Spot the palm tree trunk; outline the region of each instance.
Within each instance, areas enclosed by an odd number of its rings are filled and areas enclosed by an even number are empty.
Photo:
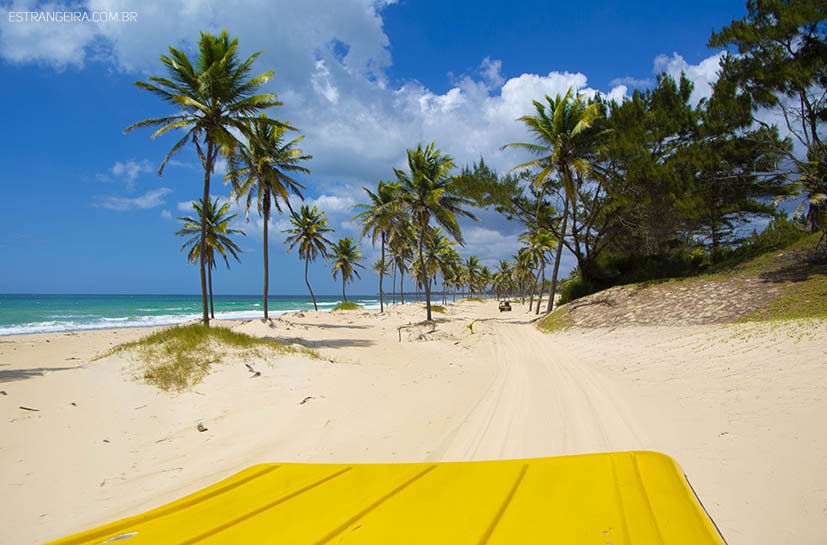
[[[263,290],[263,298],[264,320],[268,321],[268,300],[269,278],[269,255],[268,251],[269,247],[268,240],[268,234],[269,206],[265,203],[263,214],[263,245],[264,267]]]
[[[343,302],[347,302],[345,291],[345,276],[346,275],[342,274],[342,288]]]
[[[535,277],[535,281],[532,285],[532,288],[530,293],[529,304],[529,312],[531,312],[533,305],[534,297],[536,292],[537,284],[537,277]],[[540,297],[537,302],[537,310],[538,312],[541,304],[542,290],[542,285],[541,287]]]
[[[392,302],[395,306],[397,297],[396,290],[396,280],[397,266],[393,267],[392,289]]]
[[[425,277],[425,285],[426,309],[427,321],[432,321],[432,314],[430,296],[430,283],[427,277],[426,269],[424,259],[424,235],[427,224],[425,226],[421,226],[421,232],[419,238],[419,253],[421,273]]]
[[[540,288],[535,315],[539,315],[543,292],[545,279],[545,264],[544,260],[541,260],[540,269]]]
[[[564,206],[564,212],[562,220],[560,239],[558,243],[552,275],[549,298],[546,312],[549,313],[553,310],[554,301],[556,292],[558,275],[562,252],[564,244],[563,242],[566,234],[566,229],[568,217],[568,199],[566,199]]]
[[[317,303],[314,294],[310,285],[308,277],[309,259],[305,259],[305,281],[313,302],[315,311],[318,311]]]
[[[207,233],[206,214],[202,214],[201,221],[200,260],[200,274],[202,305],[202,320],[205,326],[209,326],[210,319],[207,296],[207,279],[205,257],[206,259],[206,241]],[[202,207],[206,208],[209,203],[210,179],[214,161],[214,150],[212,141],[208,141],[207,146],[206,164],[203,165],[205,170]]]
[[[384,312],[383,285],[383,281],[385,265],[385,235],[383,232],[381,235],[381,262],[379,282],[380,308],[380,313]]]
[[[214,309],[213,295],[212,270],[212,266],[208,266],[208,282],[209,292],[210,312],[211,318],[213,319],[215,318]]]

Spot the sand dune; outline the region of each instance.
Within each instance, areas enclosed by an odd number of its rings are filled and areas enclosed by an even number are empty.
[[[289,314],[266,324],[259,321],[227,324],[239,330],[313,348],[321,359],[293,355],[249,363],[262,373],[254,379],[242,360],[215,368],[202,384],[183,394],[165,393],[134,380],[132,363],[125,354],[92,360],[114,343],[143,335],[141,330],[95,331],[73,334],[3,337],[0,344],[0,446],[0,486],[4,491],[0,522],[0,543],[34,544],[163,504],[255,463],[273,461],[405,461],[509,458],[644,448],[667,452],[679,461],[730,544],[827,543],[827,367],[827,324],[810,324],[667,327],[647,326],[576,330],[546,335],[536,330],[520,304],[512,314],[499,314],[493,302],[452,304],[434,327],[413,324],[425,314],[418,304],[392,308],[386,315],[370,312]]]

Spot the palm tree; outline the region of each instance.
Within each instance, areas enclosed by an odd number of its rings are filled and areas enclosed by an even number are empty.
[[[383,294],[382,289],[382,277],[390,275],[390,263],[380,260],[375,261],[371,269],[380,276],[380,313],[382,310],[382,298]]]
[[[416,262],[414,269],[421,283],[435,281],[437,274],[441,275],[443,280],[443,288],[450,277],[452,273],[453,255],[456,253],[453,248],[454,243],[446,236],[443,230],[438,227],[431,227],[427,236],[425,245],[426,251],[425,263],[426,267],[424,273],[420,268]],[[444,301],[444,288],[443,290],[443,303]]]
[[[394,228],[399,221],[399,202],[397,198],[399,193],[399,185],[388,182],[379,181],[375,193],[366,188],[363,189],[368,193],[370,204],[355,206],[362,211],[353,218],[362,226],[362,237],[370,236],[374,246],[378,238],[380,240],[381,254],[380,262],[385,264],[385,255],[386,243]],[[380,313],[384,311],[383,274],[379,274]]]
[[[541,157],[517,166],[515,169],[539,167],[539,172],[535,178],[535,186],[543,193],[554,173],[559,177],[564,193],[563,215],[560,223],[558,239],[561,243],[557,247],[552,276],[551,289],[547,312],[552,310],[562,252],[570,210],[575,208],[577,197],[576,176],[585,177],[593,168],[592,158],[599,138],[603,133],[591,129],[603,114],[602,104],[596,101],[587,102],[582,95],[576,95],[571,87],[563,96],[557,95],[556,99],[546,96],[546,104],[539,101],[533,101],[536,112],[534,116],[523,116],[519,118],[534,135],[537,143],[511,143],[502,148],[514,147],[526,150]]]
[[[446,292],[448,288],[454,288],[460,284],[461,280],[461,271],[462,259],[458,252],[453,248],[452,244],[440,252],[439,257],[439,267],[443,280],[443,303],[447,303],[446,296]]]
[[[210,316],[214,318],[214,310],[212,276],[212,270],[216,267],[215,252],[222,256],[228,269],[229,267],[228,254],[239,261],[238,253],[242,251],[229,236],[236,234],[246,235],[242,230],[229,228],[229,223],[239,215],[229,214],[229,203],[225,203],[219,208],[217,198],[213,201],[207,201],[207,206],[203,207],[203,202],[193,202],[192,206],[196,213],[194,217],[182,217],[176,218],[184,223],[184,227],[175,233],[179,236],[191,236],[181,247],[181,251],[188,250],[187,257],[188,261],[194,263],[200,259],[201,253],[205,251],[205,259],[208,269],[208,281]],[[201,229],[202,221],[206,223],[206,244],[202,245]]]
[[[498,266],[496,273],[494,273],[492,286],[495,292],[497,299],[501,299],[501,295],[507,294],[511,291],[513,284],[513,272],[514,268],[512,263],[507,260],[500,260]]]
[[[528,244],[528,250],[534,260],[537,264],[539,274],[535,276],[535,285],[539,281],[540,290],[535,314],[539,314],[540,307],[544,288],[545,276],[546,257],[555,247],[557,243],[553,235],[549,230],[541,228],[537,228],[528,231],[519,238]],[[554,298],[553,291],[549,297]],[[532,290],[532,298],[534,291],[534,287]]]
[[[391,232],[387,243],[392,255],[392,259],[395,266],[394,271],[399,271],[400,275],[400,303],[404,305],[404,276],[406,271],[408,271],[408,263],[413,262],[413,246],[415,243],[415,238],[411,224],[407,217],[400,215],[396,224]]]
[[[478,287],[479,291],[482,295],[489,293],[488,288],[492,281],[493,274],[491,270],[487,266],[483,265],[481,269],[479,278],[478,283]]]
[[[314,261],[320,254],[323,258],[328,256],[328,247],[331,243],[324,235],[332,230],[328,225],[323,213],[319,211],[315,205],[311,208],[306,205],[302,205],[298,213],[292,212],[290,222],[293,227],[283,232],[289,235],[285,242],[289,244],[288,251],[292,251],[294,247],[298,246],[299,257],[305,261],[305,281],[309,291],[316,311],[318,311],[317,303],[309,281],[308,274],[309,262]]]
[[[515,258],[515,262],[514,275],[518,285],[522,302],[524,302],[526,289],[526,283],[535,280],[532,270],[536,265],[534,258],[528,248],[520,248]],[[534,291],[532,291],[532,305]]]
[[[263,220],[263,249],[264,263],[263,300],[264,320],[268,320],[269,260],[269,223],[272,205],[281,214],[283,203],[292,213],[292,208],[289,199],[291,193],[303,199],[301,192],[304,186],[289,175],[294,172],[309,174],[309,170],[299,164],[312,158],[295,146],[303,139],[302,135],[290,141],[285,140],[286,127],[271,125],[263,115],[251,123],[251,136],[246,145],[240,147],[229,161],[229,169],[225,178],[232,182],[236,198],[246,197],[245,212],[248,218],[251,205],[255,200],[257,209]]]
[[[481,271],[481,267],[479,259],[477,256],[470,256],[465,263],[466,279],[468,286],[469,297],[473,295],[475,288],[479,286]]]
[[[197,58],[194,65],[183,51],[169,46],[169,56],[161,55],[160,59],[170,78],[150,77],[148,82],[138,81],[136,85],[158,96],[165,102],[176,108],[177,114],[143,120],[127,127],[125,133],[141,127],[159,127],[152,135],[152,139],[172,130],[185,129],[185,133],[169,151],[161,162],[158,172],[161,176],[165,166],[171,157],[191,141],[194,145],[204,170],[204,177],[202,202],[208,202],[210,194],[210,181],[219,153],[229,157],[240,144],[238,135],[249,136],[249,121],[264,109],[281,105],[274,94],[254,94],[257,89],[271,79],[273,71],[249,78],[252,64],[261,52],[255,53],[241,63],[237,55],[238,41],[224,31],[219,35],[201,33]],[[200,253],[200,272],[203,318],[204,325],[209,325],[206,270],[206,251],[203,247]],[[207,225],[202,217],[201,230],[201,245],[207,244]],[[267,120],[270,124],[283,126],[279,121]]]
[[[463,244],[462,233],[456,216],[464,216],[475,219],[474,215],[462,207],[470,204],[470,200],[455,191],[454,183],[449,173],[454,167],[453,159],[439,150],[432,143],[423,149],[419,144],[415,150],[407,149],[409,173],[399,169],[393,169],[401,185],[400,202],[410,216],[417,240],[418,257],[421,269],[425,271],[425,241],[432,218],[450,234],[459,244]],[[425,287],[427,320],[432,321],[430,293],[430,283],[426,278]]]
[[[331,247],[330,253],[333,277],[336,279],[338,274],[341,273],[342,283],[342,293],[344,302],[347,302],[345,290],[346,283],[350,282],[354,275],[358,278],[360,277],[356,267],[365,268],[360,262],[363,258],[358,246],[354,242],[352,238],[343,238]]]

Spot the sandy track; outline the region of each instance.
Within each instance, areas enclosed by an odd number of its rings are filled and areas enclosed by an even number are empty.
[[[515,320],[492,319],[488,323],[491,328],[491,336],[486,348],[495,371],[493,378],[457,428],[441,442],[428,458],[434,460],[462,460],[543,456],[642,448],[641,431],[629,415],[631,410],[616,391],[616,386],[597,370],[578,363],[576,355],[565,353],[547,341],[544,335],[526,323]]]

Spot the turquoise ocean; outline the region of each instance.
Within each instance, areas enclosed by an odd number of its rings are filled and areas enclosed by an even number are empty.
[[[177,324],[200,318],[201,312],[201,295],[62,295],[0,294],[0,335],[58,332],[108,328],[141,327]],[[263,317],[262,296],[238,296],[216,295],[214,299],[216,319],[250,319]],[[310,296],[272,296],[268,299],[270,315],[276,315],[288,312],[314,309]],[[339,296],[319,296],[317,300],[320,311],[329,310],[342,300]],[[378,307],[378,298],[370,296],[353,296],[349,295],[347,299],[369,308]]]

